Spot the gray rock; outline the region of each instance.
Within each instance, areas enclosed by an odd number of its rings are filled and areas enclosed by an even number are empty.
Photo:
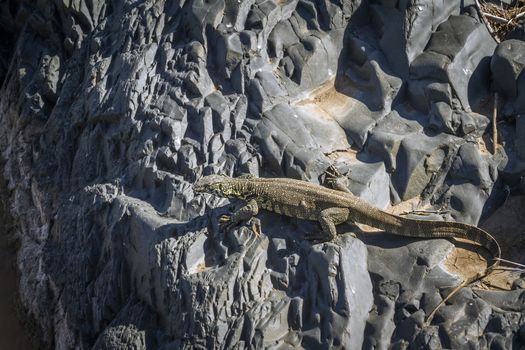
[[[450,214],[453,219],[460,222],[464,222],[470,224],[477,225],[483,213],[484,206],[489,197],[488,192],[478,188],[474,185],[470,183],[462,183],[455,185],[451,185],[448,190],[444,195],[442,199],[450,208]]]
[[[525,289],[525,278],[522,277],[514,281],[512,285],[512,289]]]
[[[422,327],[423,314],[417,305],[428,310],[432,309],[436,304],[429,305],[423,301],[429,299],[428,295],[436,295],[436,287],[444,284],[450,277],[439,264],[451,249],[451,243],[442,240],[430,241],[414,241],[402,238],[393,240],[387,234],[367,235],[362,237],[369,247],[369,270],[375,277],[377,288],[373,289],[375,302],[378,307],[369,320],[370,334],[373,338],[368,339],[369,344],[389,344],[401,340],[412,343]],[[402,274],[407,269],[411,270],[411,274]],[[432,257],[426,260],[421,256]]]
[[[515,148],[517,153],[519,157],[525,160],[525,115],[519,115],[516,119],[516,129]]]
[[[493,183],[490,172],[489,163],[486,158],[482,156],[478,146],[472,143],[466,143],[460,147],[455,160],[450,170],[449,175],[452,179],[460,180],[461,182],[466,181],[483,190],[489,191]]]
[[[431,51],[424,51],[413,60],[410,66],[410,78],[417,80],[427,79],[442,82],[448,82],[446,70],[451,61],[449,57],[445,55]]]
[[[397,167],[397,157],[402,140],[408,135],[411,135],[422,131],[421,127],[417,122],[405,120],[400,117],[398,113],[394,111],[387,115],[377,126],[371,133],[365,149],[366,153],[374,157],[380,158],[385,164],[387,172],[392,173]]]
[[[385,52],[390,64],[396,72],[398,74],[404,77],[408,74],[408,58],[405,52],[406,42],[403,25],[404,23],[404,14],[396,8],[376,5],[371,7],[373,19],[377,27],[382,29],[381,41],[380,42],[383,52]]]
[[[470,134],[475,137],[481,137],[489,123],[489,117],[473,112],[458,111],[457,109],[453,109],[448,103],[439,101],[431,104],[430,112],[429,127],[435,131],[444,132],[458,136],[462,136]]]
[[[408,96],[412,105],[417,109],[426,113],[431,112],[432,104],[442,102],[452,105],[452,93],[450,84],[434,82],[431,80],[410,80],[408,87]]]
[[[518,94],[514,102],[514,111],[519,114],[524,114],[525,112],[525,74],[522,69],[522,73],[519,76],[517,82],[517,94]]]
[[[517,87],[516,82],[525,65],[525,42],[518,40],[509,40],[499,43],[491,59],[490,67],[493,79],[493,89],[502,95],[502,96],[512,98],[517,95]]]
[[[377,206],[419,196],[450,211],[452,218],[474,224],[507,184],[512,190],[522,185],[525,166],[520,140],[522,120],[502,119],[498,127],[503,143],[492,159],[480,155],[470,142],[483,134],[488,118],[470,111],[489,88],[488,60],[495,45],[470,7],[461,9],[459,1],[369,2],[222,0],[185,2],[117,0],[113,1],[51,1],[0,3],[0,75],[0,139],[6,203],[16,224],[13,230],[19,244],[20,300],[47,347],[65,348],[290,348],[517,347],[523,339],[523,297],[521,289],[499,293],[464,289],[437,313],[431,326],[423,327],[423,319],[460,280],[446,271],[442,263],[454,246],[446,240],[411,240],[380,233],[359,235],[363,242],[352,237],[343,224],[335,241],[313,244],[303,238],[320,230],[319,224],[262,211],[256,218],[225,231],[219,225],[220,216],[240,207],[243,202],[193,193],[192,183],[205,174],[284,176],[318,182],[332,163],[347,173],[349,188]],[[524,109],[525,74],[515,73],[516,97],[507,101],[501,115],[518,115]]]
[[[428,98],[426,92],[426,88],[433,82],[429,80],[410,80],[408,83],[407,92],[408,98],[412,106],[418,110],[427,113],[429,112],[430,104],[431,104]]]
[[[310,108],[312,106],[294,106],[294,112],[304,125],[304,126],[309,132],[313,140],[318,146],[318,148],[322,153],[327,154],[340,150],[350,149],[352,139],[348,137],[343,123],[341,126],[341,119],[336,117],[333,119],[324,115],[320,115]]]
[[[402,80],[383,68],[388,64],[384,53],[368,43],[355,36],[350,36],[348,42],[347,55],[350,61],[348,69],[345,70],[344,78],[340,79],[339,88],[344,92],[363,103],[369,111],[363,110],[362,113],[377,121],[391,111],[392,104],[400,91],[402,86]]]
[[[451,16],[437,28],[436,32],[431,36],[425,51],[415,58],[410,67],[410,75],[412,79],[409,84],[409,91],[411,100],[415,107],[423,111],[428,111],[431,102],[449,101],[451,97],[435,99],[427,97],[431,95],[425,91],[427,86],[433,82],[449,82],[454,92],[466,111],[471,111],[471,105],[476,108],[480,102],[489,92],[489,67],[490,57],[494,51],[496,45],[483,25],[470,16],[462,15],[460,16]]]
[[[428,44],[425,50],[446,56],[452,60],[463,48],[466,42],[468,41],[471,34],[479,25],[478,21],[475,18],[465,15],[459,16],[451,16],[437,28],[437,31],[431,36]]]
[[[193,29],[199,29],[203,30],[206,27],[202,24],[208,24],[213,27],[217,27],[221,22],[224,15],[225,4],[225,0],[215,0],[208,2],[203,0],[199,0],[192,3],[191,9],[191,13],[201,25]]]
[[[355,143],[359,148],[363,147],[371,130],[375,126],[376,122],[373,118],[367,115],[371,112],[363,105],[361,110],[358,110],[357,113],[353,112],[345,115],[335,116],[338,123],[345,131],[353,144]]]
[[[344,162],[340,165],[335,165],[341,173],[349,173],[343,179],[341,185],[348,189],[352,193],[360,198],[376,207],[384,209],[390,204],[390,194],[389,187],[390,179],[387,173],[383,162],[368,163],[353,159],[346,159],[342,157],[338,160]]]
[[[270,111],[265,114],[254,133],[254,137],[260,145],[262,153],[269,165],[271,170],[276,173],[295,177],[316,178],[329,164],[328,160],[323,154],[319,148],[319,146],[303,123],[299,116],[293,109],[286,105],[281,105],[276,106]]]
[[[133,348],[140,349],[158,346],[157,340],[150,335],[154,328],[158,326],[148,306],[138,300],[135,300],[127,305],[122,311],[118,318],[105,328],[98,337],[93,348],[100,349],[120,349]],[[131,317],[137,321],[131,327],[126,323]]]
[[[421,53],[427,44],[431,34],[439,24],[446,20],[450,15],[458,13],[458,3],[454,1],[438,4],[432,1],[422,1],[417,3],[402,2],[394,6],[376,5],[372,6],[372,17],[381,32],[380,45],[394,71],[403,78],[407,77],[409,72],[409,66],[416,56]],[[438,12],[438,16],[433,14]]]
[[[225,0],[225,6],[223,22],[228,27],[232,26],[236,31],[241,32],[243,31],[248,14],[255,1],[252,0],[239,2],[234,0]]]
[[[453,111],[451,106],[447,102],[439,102],[432,103],[430,110],[430,127],[436,130],[443,131],[449,133],[454,134],[458,127],[460,123],[460,119],[458,114]]]
[[[464,109],[468,112],[477,107],[483,98],[488,95],[490,83],[490,57],[493,53],[496,45],[490,36],[484,24],[477,23],[475,28],[470,32],[464,43],[463,47],[454,57],[447,70],[449,81]],[[465,29],[461,28],[453,28],[457,33],[470,27],[470,22]],[[463,19],[461,22],[467,24],[471,19]]]
[[[431,138],[423,134],[417,134],[404,138],[400,143],[396,158],[396,169],[392,175],[392,184],[401,200],[407,200],[415,197],[421,194],[427,187],[436,175],[443,171],[444,164],[446,163],[446,156],[454,147],[454,141],[446,137],[437,137]]]
[[[226,79],[231,79],[234,72],[239,65],[244,56],[243,47],[240,37],[239,33],[226,33],[222,35],[219,35],[217,43],[217,66],[220,70]]]
[[[284,96],[287,93],[283,89],[279,84],[276,77],[270,72],[264,71],[255,73],[255,77],[259,82],[262,88],[267,96],[276,97]]]
[[[462,135],[471,135],[474,137],[481,137],[485,132],[489,124],[489,118],[485,115],[473,112],[464,112],[460,114],[461,123],[461,127]]]

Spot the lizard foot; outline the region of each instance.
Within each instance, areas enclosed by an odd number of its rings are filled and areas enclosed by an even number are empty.
[[[260,238],[261,237],[261,233],[260,224],[252,223],[252,231],[255,233],[256,237]]]
[[[332,164],[325,170],[325,172],[328,176],[330,178],[337,178],[342,176],[342,175],[336,167]]]
[[[340,173],[340,171],[334,166],[332,165],[325,171],[326,175],[324,182],[325,185],[336,190],[344,192],[351,192],[348,188],[348,181],[347,177]]]
[[[226,231],[224,230],[229,230],[233,227],[233,223],[231,219],[231,215],[228,215],[224,214],[226,215],[221,215],[221,217],[219,219],[219,225],[221,230]]]
[[[222,215],[219,219],[219,225],[221,230],[224,231],[228,231],[232,229],[236,224],[236,223],[238,223],[233,220],[231,215],[224,214],[226,215]],[[252,220],[251,225],[252,230],[257,237],[261,236],[260,221],[254,222]]]

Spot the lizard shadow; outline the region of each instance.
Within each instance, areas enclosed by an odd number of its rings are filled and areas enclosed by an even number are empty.
[[[163,240],[175,237],[179,238],[204,231],[205,239],[196,238],[186,249],[191,252],[196,250],[200,254],[187,254],[186,261],[187,266],[191,266],[203,257],[203,268],[209,268],[222,266],[225,262],[228,256],[238,249],[236,245],[231,243],[231,239],[228,239],[227,232],[220,227],[219,220],[222,215],[231,213],[235,205],[230,203],[222,206],[207,210],[204,214],[196,217],[184,223],[175,223],[164,225],[159,233],[159,239]]]
[[[414,242],[422,241],[426,239],[398,235],[390,233],[386,231],[382,231],[366,232],[359,229],[358,238],[365,244],[370,246],[374,246],[385,249],[393,249],[402,247]]]
[[[449,242],[454,246],[454,250],[447,255],[452,255],[459,249],[466,251],[471,251],[473,252],[486,261],[491,261],[491,254],[483,247],[477,244],[452,238],[440,238],[432,239],[413,237],[395,235],[387,232],[388,231],[366,232],[361,231],[357,236],[365,244],[370,247],[375,247],[383,249],[395,249],[403,247],[416,242],[431,242],[437,240],[445,240]],[[448,260],[446,257],[444,261]]]
[[[179,237],[205,230],[206,239],[197,239],[187,250],[198,249],[204,257],[204,269],[217,268],[225,264],[230,256],[249,250],[252,246],[261,244],[261,235],[270,242],[282,240],[286,240],[287,253],[278,253],[282,255],[294,254],[300,250],[307,250],[313,244],[302,238],[308,233],[321,230],[317,223],[293,218],[289,218],[263,210],[256,216],[249,220],[237,224],[229,228],[221,226],[220,219],[222,215],[230,215],[243,206],[242,202],[235,201],[222,206],[207,210],[205,214],[201,215],[186,223],[166,225],[164,239],[173,236]],[[187,265],[194,265],[190,260]],[[201,258],[195,255],[195,259]],[[171,236],[169,232],[174,232]]]

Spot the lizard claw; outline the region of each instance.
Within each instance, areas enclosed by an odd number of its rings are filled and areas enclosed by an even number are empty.
[[[257,238],[258,236],[258,239],[261,235],[260,225],[255,224],[257,223],[252,223],[252,230],[255,234]]]
[[[219,219],[219,225],[222,230],[229,230],[233,225],[233,223],[231,219],[231,215],[228,215],[224,214],[226,215],[221,215],[221,217]]]
[[[332,188],[334,187],[334,186],[338,181],[338,179],[333,177],[327,177],[325,180],[326,185]]]
[[[332,164],[325,170],[325,172],[328,176],[327,178],[333,179],[334,178],[341,177],[342,175],[336,167]]]
[[[326,175],[324,182],[330,188],[344,192],[350,193],[348,186],[348,180],[346,176],[340,173],[340,172],[333,164],[325,171]]]

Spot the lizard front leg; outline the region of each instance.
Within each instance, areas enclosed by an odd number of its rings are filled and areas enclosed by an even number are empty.
[[[245,206],[242,207],[231,215],[225,215],[221,216],[220,221],[222,228],[228,229],[232,227],[241,222],[250,220],[252,217],[257,215],[259,211],[259,208],[256,200],[252,199],[247,202]]]
[[[338,169],[332,165],[325,171],[327,175],[325,180],[325,184],[334,189],[337,190],[348,193],[352,193],[348,186],[348,178],[340,173]]]
[[[349,216],[349,209],[347,208],[332,207],[323,210],[319,212],[317,219],[320,224],[323,231],[323,239],[328,240],[332,240],[336,237],[337,233],[335,226],[339,224],[343,223],[347,221]],[[307,239],[314,239],[319,238],[311,236]]]

